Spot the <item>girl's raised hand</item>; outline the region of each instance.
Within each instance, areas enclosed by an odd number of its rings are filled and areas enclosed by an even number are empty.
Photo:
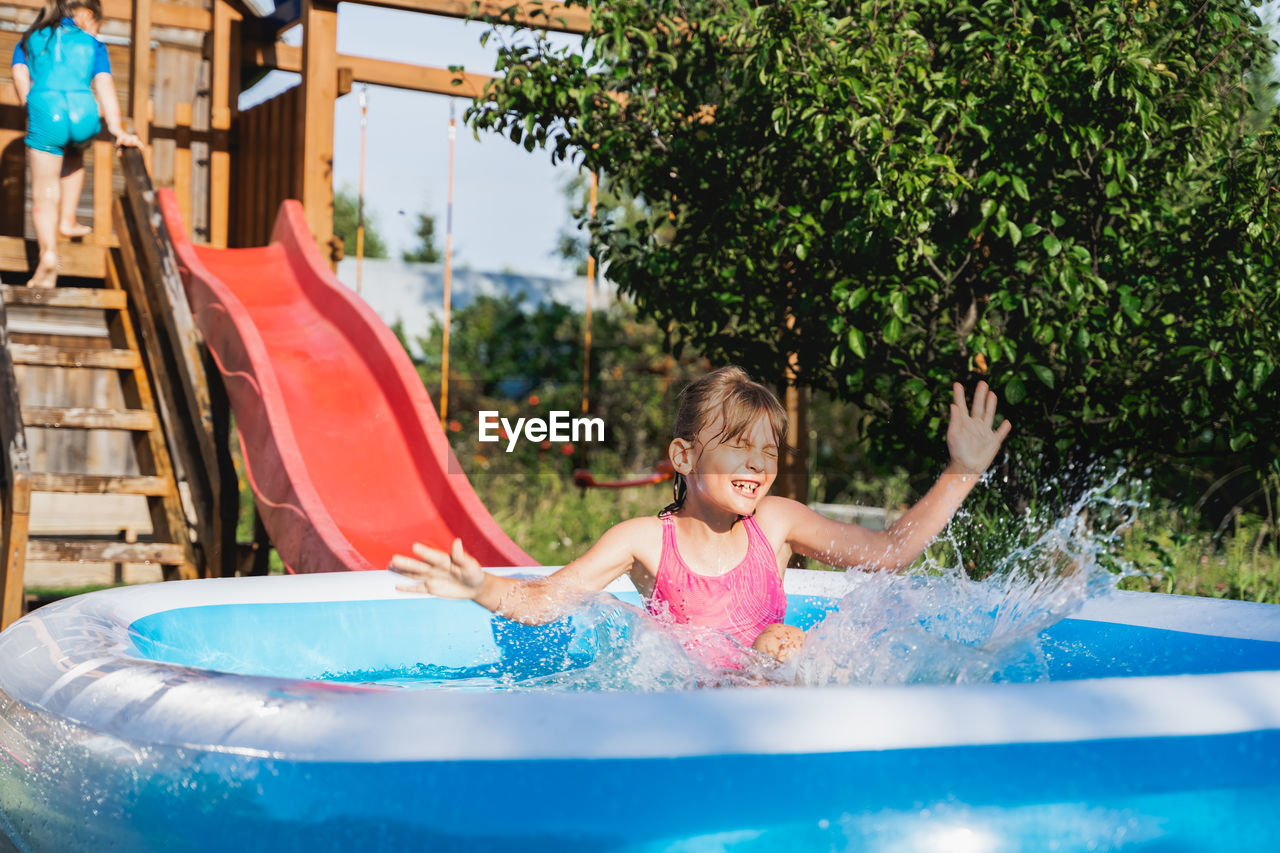
[[[967,404],[964,387],[958,382],[953,384],[954,401],[950,408],[950,421],[947,433],[947,441],[953,464],[957,465],[963,473],[980,474],[991,464],[1003,441],[1011,430],[1011,424],[1006,418],[997,429],[993,429],[997,403],[996,395],[990,390],[985,381],[980,381],[976,388],[971,409]]]
[[[388,566],[389,570],[410,579],[414,583],[397,586],[397,591],[427,593],[445,598],[473,599],[478,595],[483,584],[485,573],[477,561],[465,552],[460,539],[454,539],[450,553],[443,552],[415,542],[412,549],[417,558],[397,554],[393,556]]]

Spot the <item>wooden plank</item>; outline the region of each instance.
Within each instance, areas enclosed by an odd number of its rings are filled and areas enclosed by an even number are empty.
[[[35,561],[66,562],[86,561],[91,562],[152,563],[179,565],[185,561],[184,550],[181,545],[161,542],[132,543],[109,540],[60,540],[31,537],[28,541],[27,559]]]
[[[558,3],[510,2],[503,0],[482,0],[478,3],[471,0],[361,0],[361,5],[373,6],[432,14],[447,17],[469,19],[491,17],[523,27],[573,33],[586,33],[590,27],[590,8],[568,7]]]
[[[151,7],[151,24],[155,26],[204,31],[209,31],[211,24],[211,14],[203,8],[168,2],[152,2]],[[108,20],[130,21],[134,13],[132,0],[102,0],[103,17]],[[6,5],[21,8],[40,10],[45,6],[43,0],[6,0]]]
[[[158,420],[153,412],[132,409],[120,410],[78,407],[39,407],[27,406],[22,409],[23,424],[28,427],[95,429],[142,431],[152,430],[158,428]]]
[[[0,543],[4,548],[4,559],[0,563],[0,631],[7,627],[22,616],[25,608],[24,592],[27,539],[30,514],[15,512],[6,501],[3,507],[3,529],[0,533]]]
[[[134,369],[141,365],[138,353],[125,349],[98,349],[78,348],[12,343],[8,347],[14,364],[66,367],[84,367],[104,369]]]
[[[249,67],[301,73],[301,47],[276,42],[247,42],[242,49],[242,57],[245,64]]]
[[[288,161],[282,164],[277,155],[285,151],[293,150],[297,156],[301,140],[299,136],[299,112],[300,108],[299,87],[288,90],[270,102],[268,135],[259,140],[260,153],[265,165],[275,178],[270,193],[263,198],[263,205],[259,212],[259,230],[254,245],[265,245],[269,239],[276,210],[283,199],[300,197],[299,171],[291,167],[292,163]]]
[[[31,473],[30,486],[32,492],[87,494],[128,494],[161,497],[169,493],[171,485],[165,478],[151,475],[101,475],[46,473]]]
[[[408,90],[475,98],[482,95],[485,87],[496,76],[472,72],[455,72],[446,68],[420,65],[339,53],[336,60],[338,71],[348,70],[352,82],[386,86]],[[270,45],[256,44],[246,45],[244,55],[248,61],[258,66],[297,73],[301,71],[301,48],[280,43]]]
[[[4,303],[0,300],[0,453],[4,454],[0,462],[0,630],[21,617],[24,607],[24,569],[30,506],[30,468],[24,428],[20,416],[20,401],[16,378],[9,352],[7,330],[8,324]]]
[[[87,243],[59,242],[58,247],[60,261],[59,275],[89,278],[101,278],[105,275],[106,259],[106,247]],[[34,240],[28,241],[16,236],[0,236],[0,270],[18,272],[25,272],[35,269],[38,246]]]
[[[133,121],[134,134],[138,136],[144,147],[150,143],[150,123],[148,119],[148,106],[151,95],[151,23],[153,0],[131,0],[132,12],[130,23],[130,44],[131,72],[128,103]]]
[[[174,190],[184,222],[190,227],[192,222],[191,188],[192,166],[191,137],[192,103],[178,103],[174,105],[175,144],[173,167]]]
[[[244,39],[244,22],[238,12],[231,22],[230,33],[228,88],[228,115],[225,129],[214,128],[215,148],[226,151],[228,180],[225,186],[217,188],[223,199],[223,207],[220,213],[225,234],[224,246],[234,245],[231,230],[232,225],[235,187],[233,183],[237,164],[232,154],[234,147],[234,130],[239,114],[239,94],[243,91],[242,72],[242,53],[241,46]],[[219,212],[211,209],[211,224],[218,218],[212,214]],[[260,187],[252,184],[252,192],[260,192]],[[217,186],[210,181],[210,190]]]
[[[254,211],[254,200],[265,192],[258,170],[257,150],[253,143],[258,138],[260,121],[264,113],[256,108],[239,114],[236,124],[238,143],[238,155],[236,161],[238,173],[235,201],[235,225],[234,246],[247,247],[251,245]]]
[[[0,293],[5,304],[15,305],[62,308],[88,308],[114,310],[123,309],[127,303],[127,297],[122,291],[96,288],[36,288],[6,285],[0,285]]]
[[[213,21],[211,61],[212,78],[210,112],[210,125],[213,132],[213,142],[210,147],[209,178],[209,239],[212,246],[223,248],[227,246],[228,202],[230,187],[230,169],[229,132],[234,101],[231,90],[233,41],[231,36],[233,25],[240,16],[226,0],[213,0]]]
[[[113,242],[111,221],[112,179],[114,168],[114,145],[110,142],[95,139],[92,146],[93,154],[93,209],[94,213],[92,242],[99,246],[110,246]]]
[[[235,532],[239,506],[238,483],[229,452],[229,435],[216,421],[214,409],[229,410],[216,368],[209,367],[177,269],[170,238],[157,209],[150,181],[136,152],[127,152],[122,163],[126,181],[123,203],[116,206],[117,230],[129,238],[121,241],[122,282],[131,294],[131,302],[144,306],[137,318],[143,346],[156,377],[155,390],[163,404],[160,409],[171,449],[183,466],[196,512],[196,527],[207,573],[228,576],[235,574]]]
[[[297,165],[300,170],[296,182],[301,191],[301,200],[310,230],[323,255],[332,261],[333,211],[333,145],[335,125],[334,108],[337,92],[336,54],[337,50],[337,4],[326,0],[303,0],[302,21],[304,29],[301,92],[302,103],[297,118],[297,127],[302,143]]]
[[[410,90],[474,98],[482,95],[487,84],[496,78],[492,75],[466,72],[455,72],[445,68],[432,67],[359,56],[341,55],[337,59],[338,68],[349,68],[353,81]]]

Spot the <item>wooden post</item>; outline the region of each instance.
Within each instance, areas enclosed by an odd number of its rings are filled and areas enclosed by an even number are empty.
[[[176,103],[174,107],[174,148],[173,175],[174,189],[184,221],[188,223],[192,222],[191,182],[192,176],[191,127],[194,107],[189,103]]]
[[[332,179],[335,100],[337,96],[337,4],[326,0],[303,0],[302,13],[303,36],[301,97],[297,118],[302,146],[296,161],[298,171],[295,185],[301,187],[301,200],[310,229],[323,254],[332,259],[333,194]]]
[[[808,458],[809,436],[808,411],[808,388],[799,384],[799,358],[797,353],[792,352],[787,355],[783,378],[782,401],[788,416],[787,448],[780,460],[776,494],[804,503],[808,502]],[[795,316],[788,310],[785,322],[787,332],[793,332],[795,325]]]
[[[233,75],[238,76],[238,59],[232,37],[233,23],[241,17],[226,0],[213,0],[212,54],[212,83],[210,125],[212,133],[212,143],[210,147],[210,199],[209,221],[211,245],[224,249],[227,245],[229,204],[231,179],[229,135],[233,107],[231,86]],[[335,12],[335,47],[336,51],[336,16]]]
[[[134,132],[145,148],[149,144],[150,116],[150,94],[151,80],[150,71],[151,53],[150,49],[151,31],[152,0],[132,0],[132,16],[130,24],[130,114],[133,120]]]
[[[26,558],[31,489],[31,476],[25,432],[16,380],[8,350],[7,321],[3,300],[0,298],[0,630],[22,616],[24,608],[24,571]]]

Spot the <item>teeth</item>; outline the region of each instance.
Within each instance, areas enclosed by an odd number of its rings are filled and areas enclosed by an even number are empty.
[[[754,494],[758,487],[758,484],[749,482],[735,481],[733,485],[738,488],[750,494]]]

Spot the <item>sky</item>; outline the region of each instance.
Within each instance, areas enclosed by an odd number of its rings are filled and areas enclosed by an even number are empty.
[[[493,272],[505,271],[547,276],[572,275],[572,265],[553,254],[561,232],[576,229],[562,188],[576,170],[567,164],[552,167],[548,151],[529,152],[501,136],[486,134],[477,141],[460,119],[470,100],[380,87],[367,87],[366,207],[394,256],[416,244],[417,213],[424,212],[436,217],[438,244],[443,249],[448,179],[448,129],[450,101],[454,101],[458,125],[455,166],[453,247],[457,266]],[[440,67],[463,65],[470,71],[492,73],[497,55],[495,38],[486,49],[478,44],[487,24],[343,3],[339,7],[339,52]],[[360,113],[357,88],[336,102],[334,170],[336,188],[355,191],[359,180]],[[242,110],[296,83],[297,75],[274,72],[241,97]],[[1270,2],[1261,11],[1265,22],[1276,22],[1278,3]],[[561,44],[578,44],[578,36],[554,35]],[[300,29],[289,31],[286,41],[300,43]]]
[[[394,256],[416,245],[417,213],[435,216],[439,247],[443,249],[448,191],[448,130],[450,101],[454,101],[458,129],[455,156],[453,239],[455,265],[487,271],[509,271],[535,275],[573,275],[572,265],[553,255],[561,231],[575,228],[562,187],[576,174],[573,166],[551,166],[549,151],[528,152],[504,137],[485,133],[478,142],[461,120],[470,99],[369,86],[364,204]],[[439,67],[462,64],[469,71],[492,73],[497,55],[495,38],[486,49],[478,44],[486,24],[342,3],[339,7],[338,50],[343,53]],[[360,177],[360,84],[335,103],[334,186],[355,193]],[[298,75],[273,72],[241,96],[242,110],[296,83]],[[300,44],[300,31],[294,27],[285,40]],[[578,44],[579,36],[555,36],[565,44]]]

